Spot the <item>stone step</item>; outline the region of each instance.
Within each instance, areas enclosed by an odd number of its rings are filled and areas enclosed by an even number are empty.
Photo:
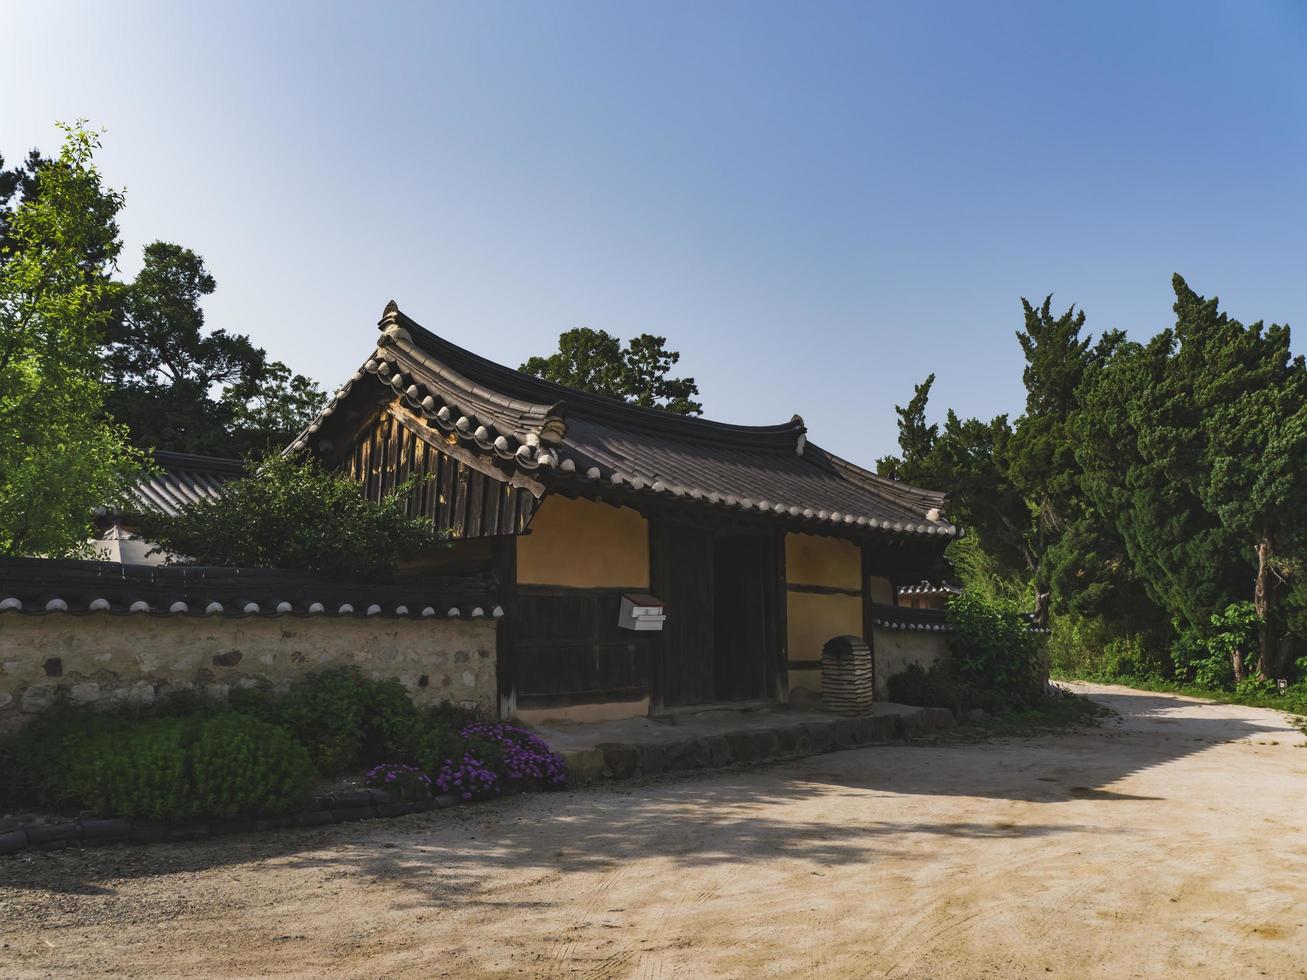
[[[803,757],[927,734],[951,728],[956,720],[947,708],[916,708],[889,714],[836,718],[829,721],[796,723],[687,737],[683,739],[636,742],[604,742],[587,749],[565,750],[561,752],[567,763],[569,782],[583,783],[602,779],[621,779],[679,771],[720,768],[734,764]]]

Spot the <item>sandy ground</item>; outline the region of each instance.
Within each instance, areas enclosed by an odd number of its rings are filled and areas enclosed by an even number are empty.
[[[1000,742],[947,741],[851,751],[767,767],[508,800],[463,810],[299,832],[235,837],[208,843],[58,852],[0,860],[0,976],[51,976],[650,977],[1307,977],[1307,748],[1279,714],[1104,687],[1084,688],[1120,713],[1097,731]]]

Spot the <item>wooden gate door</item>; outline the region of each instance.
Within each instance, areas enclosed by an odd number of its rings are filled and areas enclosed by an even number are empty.
[[[720,534],[715,544],[714,579],[714,694],[717,701],[758,700],[770,695],[772,671],[776,658],[774,650],[773,538],[767,533]]]
[[[714,645],[714,540],[712,530],[679,523],[663,518],[656,518],[651,521],[651,585],[653,593],[665,603],[666,619],[653,652],[650,682],[652,712],[682,706],[711,703],[714,699],[713,649]]]

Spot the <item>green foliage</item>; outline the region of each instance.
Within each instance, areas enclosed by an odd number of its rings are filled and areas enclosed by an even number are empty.
[[[102,419],[105,395],[98,350],[119,288],[109,277],[119,250],[115,218],[122,204],[122,194],[105,188],[92,159],[100,141],[80,125],[65,127],[65,143],[57,160],[37,164],[29,176],[32,189],[4,219],[4,251],[0,258],[0,554],[68,556],[86,553],[94,507],[117,503],[145,463],[143,457],[125,447],[125,430]]]
[[[314,773],[307,753],[283,729],[235,712],[204,717],[160,718],[131,725],[116,726],[71,740],[65,747],[66,761],[63,771],[55,777],[51,795],[63,803],[98,815],[170,821],[204,818],[228,819],[240,815],[285,812],[305,797]]]
[[[987,694],[961,678],[955,664],[943,660],[926,668],[914,663],[887,679],[890,700],[895,703],[924,707],[946,707],[959,717],[963,712],[976,708],[988,711],[1002,708],[1000,700]]]
[[[1120,623],[1107,622],[1102,616],[1080,616],[1073,612],[1055,617],[1047,644],[1051,672],[1054,676],[1109,681],[1118,676],[1133,676],[1141,674],[1167,675],[1177,668],[1173,664],[1174,647],[1169,628],[1135,632],[1124,632]]]
[[[215,291],[216,283],[199,254],[175,244],[155,242],[145,247],[143,269],[124,290],[121,315],[107,331],[104,360],[110,387],[105,406],[114,419],[127,424],[136,445],[229,457],[260,455],[285,446],[314,415],[324,400],[318,385],[272,359],[247,336],[219,329],[206,333],[201,300]]]
[[[59,799],[98,816],[117,816],[158,820],[186,820],[199,814],[198,804],[191,792],[187,769],[188,744],[194,740],[196,723],[189,719],[157,719],[137,726],[103,732],[72,743],[67,750],[66,771],[56,785]]]
[[[1100,725],[1103,718],[1115,714],[1112,710],[1086,697],[1059,688],[1028,707],[1014,711],[1008,711],[970,722],[968,724],[981,728],[989,736],[1028,737],[1046,732]]]
[[[1226,689],[1245,680],[1245,663],[1256,648],[1259,620],[1254,606],[1250,601],[1230,603],[1223,611],[1212,614],[1210,631],[1203,635],[1193,631],[1186,632],[1176,647],[1183,650],[1192,650],[1196,644],[1201,651],[1200,655],[1191,657],[1190,664],[1193,680],[1201,686],[1213,689]]]
[[[1241,324],[1218,311],[1217,301],[1201,298],[1178,276],[1174,277],[1176,324],[1144,344],[1127,344],[1085,384],[1073,430],[1085,475],[1084,488],[1098,510],[1120,530],[1139,578],[1155,601],[1189,628],[1206,633],[1213,617],[1233,599],[1258,600],[1262,634],[1257,673],[1271,677],[1287,670],[1274,630],[1291,614],[1280,581],[1293,581],[1303,543],[1307,482],[1300,477],[1307,454],[1307,366],[1291,355],[1288,327]]]
[[[432,779],[428,774],[414,766],[394,763],[387,763],[375,767],[366,773],[364,779],[366,785],[383,789],[399,796],[400,800],[413,801],[429,799],[432,794]]]
[[[72,746],[88,738],[120,732],[138,725],[159,720],[206,716],[217,710],[214,703],[193,692],[175,692],[146,705],[127,705],[110,710],[92,710],[69,702],[65,696],[16,731],[0,737],[0,772],[6,775],[0,782],[0,809],[61,805],[61,773]]]
[[[378,504],[365,499],[356,481],[324,471],[314,461],[299,461],[276,455],[266,458],[248,477],[226,484],[215,497],[202,499],[181,510],[177,515],[148,515],[141,533],[167,553],[186,556],[185,563],[225,566],[305,569],[340,576],[376,578],[390,576],[400,561],[420,555],[443,540],[429,518],[409,515],[409,497],[416,483],[407,480]]]
[[[694,398],[699,392],[693,378],[672,378],[667,375],[680,358],[679,352],[665,350],[666,338],[645,333],[633,338],[624,350],[618,338],[604,331],[578,327],[560,335],[558,352],[546,357],[531,357],[520,367],[520,371],[566,386],[609,396],[644,407],[661,409],[675,414],[700,415],[703,405]]]
[[[233,705],[285,728],[308,750],[317,769],[326,776],[349,771],[361,765],[387,760],[408,761],[418,756],[425,726],[421,715],[397,679],[377,680],[366,677],[358,667],[345,667],[312,674],[280,694],[266,687],[232,693]]]
[[[1038,597],[1048,594],[1058,610],[1089,614],[1110,610],[1119,614],[1135,595],[1122,562],[1123,546],[1110,526],[1086,505],[1079,487],[1080,471],[1066,427],[1084,376],[1110,357],[1122,338],[1115,332],[1096,341],[1082,335],[1086,315],[1071,308],[1058,317],[1051,312],[1051,296],[1038,308],[1023,300],[1024,324],[1017,337],[1027,361],[1023,376],[1027,394],[1025,412],[1013,424],[1003,415],[989,421],[962,419],[950,410],[942,428],[925,420],[934,375],[916,388],[909,405],[898,408],[900,455],[879,460],[880,473],[949,491],[951,518],[966,527],[974,539],[953,544],[950,554],[967,587],[995,596],[1021,599],[1039,610]]]
[[[977,689],[995,691],[1015,704],[1028,703],[1038,698],[1043,688],[1043,656],[1037,635],[1032,632],[1028,622],[1010,605],[989,600],[975,592],[964,592],[949,599],[948,613],[952,631],[952,661],[961,680]]]
[[[967,590],[949,600],[949,618],[952,628],[951,655],[925,669],[915,663],[888,679],[890,699],[899,703],[951,709],[956,715],[976,707],[995,715],[1034,705],[1044,696],[1044,654],[1026,619],[1010,604]]]
[[[1017,336],[1025,358],[1026,409],[1015,422],[962,420],[950,411],[942,426],[928,423],[926,413],[933,377],[917,387],[909,404],[899,409],[900,456],[880,460],[880,472],[950,491],[950,516],[972,533],[948,553],[967,588],[1041,610],[1045,594],[1055,615],[1051,651],[1055,661],[1097,671],[1146,670],[1226,686],[1248,673],[1263,678],[1287,676],[1307,643],[1307,489],[1307,365],[1292,354],[1288,327],[1234,321],[1175,276],[1175,325],[1144,343],[1127,342],[1120,331],[1089,337],[1083,312],[1052,313],[1050,299],[1037,308],[1023,300],[1024,324]],[[1212,620],[1234,601],[1255,604],[1257,644],[1214,652],[1210,644],[1225,627]],[[1058,628],[1057,619],[1070,617],[1069,628]],[[1097,649],[1082,641],[1093,632]]]
[[[468,751],[465,739],[459,733],[463,725],[451,719],[432,719],[420,739],[414,761],[417,766],[427,773],[439,773],[446,760],[460,758]]]
[[[246,814],[286,812],[305,799],[315,774],[309,753],[283,728],[236,712],[214,715],[202,723],[190,751],[191,801],[198,813],[208,817],[227,819]]]

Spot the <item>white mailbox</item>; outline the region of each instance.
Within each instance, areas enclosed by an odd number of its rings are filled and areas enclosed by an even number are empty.
[[[638,631],[661,630],[665,616],[663,603],[654,596],[646,594],[627,594],[622,596],[618,623],[621,628]]]

